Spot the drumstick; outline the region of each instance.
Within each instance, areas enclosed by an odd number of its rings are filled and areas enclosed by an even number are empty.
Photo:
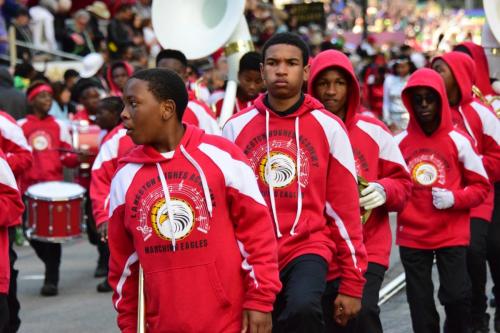
[[[88,151],[82,150],[78,150],[63,148],[57,148],[53,150],[55,150],[61,152],[72,153],[82,155],[90,156],[94,157],[97,156],[97,153],[95,153]]]

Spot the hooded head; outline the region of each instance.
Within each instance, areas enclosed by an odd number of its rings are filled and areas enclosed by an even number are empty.
[[[360,102],[359,91],[359,84],[355,76],[352,65],[348,57],[341,52],[336,50],[328,50],[322,52],[315,57],[311,66],[310,78],[308,82],[308,93],[323,103],[326,109],[331,112],[342,118],[347,125],[351,122],[358,110]]]
[[[443,79],[437,72],[427,68],[423,68],[416,71],[411,75],[402,93],[402,99],[404,104],[410,115],[409,124],[407,130],[410,133],[418,133],[429,136],[433,136],[442,132],[446,133],[453,129],[450,110]],[[423,127],[432,127],[435,120],[438,124],[431,134],[424,131]]]
[[[488,61],[485,53],[483,47],[474,43],[470,42],[463,42],[455,47],[453,51],[461,52],[465,53],[472,57],[475,63],[477,71],[476,72],[476,85],[484,95],[493,95],[495,94],[491,86],[489,75],[489,70]]]
[[[110,88],[112,94],[116,96],[122,96],[124,87],[128,79],[133,73],[134,71],[131,65],[125,61],[117,61],[110,66],[107,70],[107,78]]]
[[[448,96],[452,103],[453,94],[452,91],[457,87],[460,94],[457,105],[461,105],[469,102],[473,99],[472,88],[475,82],[475,76],[476,68],[474,62],[471,57],[464,53],[455,51],[453,52],[446,53],[441,56],[437,57],[432,60],[432,68],[438,72],[443,78]]]

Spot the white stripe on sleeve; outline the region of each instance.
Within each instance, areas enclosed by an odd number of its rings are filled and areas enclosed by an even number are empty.
[[[403,140],[408,134],[409,133],[405,130],[401,132],[395,136],[394,137],[395,140],[397,145],[399,146]]]
[[[122,298],[123,288],[124,285],[128,277],[131,275],[130,266],[138,261],[138,256],[136,252],[133,252],[129,257],[126,262],[125,267],[124,267],[116,289],[117,293],[119,296],[114,305],[116,309],[117,308]]]
[[[208,134],[217,135],[221,135],[221,131],[218,125],[216,120],[208,114],[205,108],[195,102],[189,101],[187,107],[191,110],[198,120],[198,127],[203,130]]]
[[[237,138],[240,134],[243,129],[254,117],[258,115],[258,111],[255,108],[251,110],[235,117],[228,121],[223,128],[222,132],[222,136],[233,142],[235,142]]]
[[[461,134],[455,131],[450,131],[449,135],[457,148],[459,159],[467,170],[474,172],[482,176],[488,180],[488,177],[480,157],[476,153],[473,148],[469,140]]]
[[[226,186],[230,187],[251,198],[260,204],[266,206],[265,202],[259,189],[253,172],[250,166],[243,162],[232,158],[232,156],[227,152],[213,145],[205,143],[202,143],[198,148],[214,162],[224,175]]]
[[[18,146],[28,151],[32,151],[31,147],[28,144],[23,131],[19,123],[15,123],[4,117],[0,113],[0,135],[6,139],[14,143]],[[5,154],[9,153],[4,151]]]
[[[475,101],[470,104],[474,109],[478,115],[481,121],[483,129],[483,133],[489,136],[494,139],[498,146],[500,143],[500,120],[496,117],[494,113],[490,111],[487,107]]]
[[[140,169],[144,165],[142,164],[129,163],[119,170],[114,177],[111,184],[109,206],[109,218],[113,215],[114,210],[119,206],[125,203],[126,194],[136,174]]]
[[[8,165],[7,161],[2,158],[0,158],[0,183],[10,187],[16,190],[18,190],[17,184],[14,176],[9,165]]]
[[[127,129],[121,129],[116,133],[108,140],[102,145],[92,167],[92,170],[96,170],[100,168],[103,163],[111,160],[117,158],[120,140],[126,135]]]
[[[255,287],[255,288],[259,288],[259,284],[256,278],[255,273],[253,266],[249,264],[247,259],[249,255],[246,250],[245,251],[244,245],[241,241],[237,240],[237,243],[241,254],[244,260],[243,260],[241,265],[242,269],[249,272],[249,275],[253,280]]]
[[[59,125],[60,129],[60,141],[64,142],[70,145],[72,145],[72,140],[69,129],[66,123],[58,119],[55,119],[56,123]]]
[[[334,118],[330,117],[318,110],[313,110],[311,113],[322,127],[326,138],[327,138],[330,148],[330,152],[334,158],[348,170],[352,174],[353,178],[357,181],[354,157],[352,151],[352,147],[347,134],[340,124]]]
[[[380,158],[384,160],[392,162],[401,165],[407,172],[408,169],[400,150],[397,145],[392,135],[379,126],[362,120],[359,120],[356,125],[376,142],[379,147],[380,154]]]

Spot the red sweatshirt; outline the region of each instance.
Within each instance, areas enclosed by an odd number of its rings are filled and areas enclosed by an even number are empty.
[[[281,287],[278,274],[277,249],[270,215],[245,157],[237,147],[223,138],[209,135],[193,126],[187,126],[185,134],[175,151],[161,154],[149,146],[138,146],[120,161],[120,167],[112,181],[110,199],[109,245],[111,254],[109,280],[114,290],[113,301],[118,313],[118,324],[122,332],[137,332],[138,262],[143,267],[145,277],[146,319],[149,332],[240,332],[243,308],[267,312],[272,310],[275,297]]]
[[[10,273],[9,252],[9,244],[8,227],[18,224],[21,216],[24,210],[24,205],[23,205],[16,181],[7,161],[6,157],[0,148],[0,207],[2,207],[2,212],[0,215],[0,294],[8,294],[9,288]]]
[[[450,68],[460,89],[461,99],[459,103],[456,107],[452,107],[452,120],[455,127],[470,136],[477,150],[482,158],[484,166],[492,183],[496,181],[500,180],[500,123],[493,111],[472,95],[472,86],[475,80],[476,74],[476,67],[471,57],[461,52],[451,52],[432,60],[442,59]],[[494,195],[493,186],[491,186],[488,196],[484,203],[471,211],[471,217],[480,218],[487,221],[491,221],[493,206],[493,199]]]
[[[126,135],[126,130],[121,123],[109,133],[101,145],[99,152],[92,167],[92,174],[90,188],[90,197],[92,201],[92,207],[94,217],[97,227],[108,220],[109,200],[109,193],[112,178],[118,166],[118,160],[128,152],[135,146],[131,138]]]
[[[49,115],[42,120],[33,115],[28,115],[27,117],[18,121],[18,123],[21,127],[27,140],[33,151],[33,165],[23,173],[21,179],[23,192],[31,185],[44,181],[48,181],[63,180],[62,168],[63,164],[68,167],[76,167],[78,163],[77,155],[58,150],[72,150],[70,134],[65,124],[61,121]]]
[[[412,183],[405,162],[396,142],[389,131],[383,123],[375,118],[359,114],[360,102],[359,85],[349,59],[341,52],[330,50],[321,53],[313,59],[308,84],[308,92],[312,94],[315,80],[323,70],[333,68],[343,71],[350,81],[350,88],[348,92],[347,108],[345,122],[355,158],[357,175],[363,177],[369,182],[376,182],[383,186],[386,194],[387,200],[384,205],[373,210],[371,215],[363,228],[363,236],[369,262],[373,262],[388,267],[392,241],[392,235],[389,222],[388,211],[401,211],[411,191]]]
[[[327,262],[341,267],[342,277],[340,293],[357,297],[361,296],[364,283],[363,273],[366,267],[366,254],[362,238],[354,158],[346,132],[340,120],[326,111],[318,101],[309,95],[304,95],[304,100],[298,110],[291,114],[281,117],[265,106],[264,101],[267,95],[263,95],[256,99],[254,107],[233,116],[224,126],[223,135],[238,145],[249,159],[260,189],[272,213],[278,240],[278,256],[281,270],[292,260],[304,254],[316,254],[324,258]],[[271,187],[267,181],[272,176]],[[332,254],[337,252],[337,256],[333,258]]]
[[[414,186],[409,200],[404,210],[398,215],[397,234],[397,244],[401,246],[423,249],[434,249],[455,246],[468,246],[470,237],[469,216],[470,208],[477,206],[482,203],[488,192],[489,184],[486,172],[480,159],[466,135],[453,128],[450,110],[443,80],[437,72],[429,69],[418,69],[410,78],[402,94],[403,102],[410,115],[409,125],[406,131],[401,132],[396,138],[399,142],[400,148],[410,170]],[[428,87],[436,91],[440,97],[441,111],[441,121],[437,130],[428,137],[423,131],[415,118],[410,100],[412,88],[421,86]],[[436,209],[433,204],[432,187],[442,188],[453,192],[454,204],[452,208],[441,210]]]
[[[184,123],[192,124],[204,130],[207,134],[220,135],[221,132],[213,113],[205,104],[195,100],[190,100],[185,111],[182,119]]]
[[[31,167],[33,160],[31,149],[26,140],[23,131],[17,123],[15,119],[5,112],[0,111],[0,149],[6,154],[6,159],[16,178],[20,176],[23,172]]]

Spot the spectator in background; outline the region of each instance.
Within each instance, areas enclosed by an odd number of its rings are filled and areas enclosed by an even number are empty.
[[[7,54],[8,46],[8,36],[7,32],[6,23],[4,16],[0,12],[0,54]],[[4,0],[0,0],[0,7],[2,7],[3,6],[5,1]]]
[[[14,87],[14,83],[13,78],[10,73],[6,67],[0,67],[0,109],[5,111],[17,120],[25,117],[27,112],[27,107],[25,95],[20,91]]]
[[[69,88],[63,82],[59,81],[52,84],[53,94],[53,101],[49,114],[53,116],[54,118],[68,122],[71,117],[76,111],[76,107],[71,101],[71,92]]]
[[[107,70],[107,76],[106,74],[108,84],[110,88],[110,95],[115,96],[121,97],[123,93],[123,89],[128,79],[134,72],[133,68],[125,61],[119,61],[112,64]]]
[[[99,53],[90,53],[83,58],[82,62],[83,68],[79,74],[81,78],[92,78],[98,81],[105,90],[109,90],[108,88],[108,84],[106,81],[104,71],[104,63],[105,61],[103,55]]]
[[[30,21],[30,15],[28,10],[24,7],[20,7],[16,12],[13,19],[12,23],[15,28],[16,40],[27,43],[33,43],[33,35],[29,25]],[[33,54],[31,50],[27,48],[21,46],[17,46],[17,59],[27,62],[31,61]]]
[[[105,37],[99,27],[99,21],[102,20],[108,21],[110,17],[110,13],[105,3],[101,1],[96,1],[85,8],[90,13],[90,19],[88,25],[90,32],[93,37],[94,46],[99,50],[106,50]]]
[[[71,90],[78,80],[79,78],[79,74],[76,70],[72,69],[67,69],[69,70],[66,70],[63,76],[65,85],[71,92]]]
[[[114,17],[110,22],[108,26],[108,42],[107,44],[110,55],[113,59],[118,59],[122,58],[128,46],[134,45],[133,31],[130,23],[133,16],[132,7],[130,4],[123,4],[118,9]]]
[[[150,0],[138,0],[136,5],[135,6],[135,11],[138,15],[144,19],[151,19],[151,11],[152,1]]]
[[[91,34],[89,25],[90,15],[87,11],[83,10],[79,10],[73,15],[74,21],[74,26],[72,29],[68,29],[64,35],[63,40],[62,47],[63,45],[63,51],[77,55],[84,56],[96,50],[93,38]]]
[[[37,75],[35,68],[29,63],[24,63],[16,65],[14,73],[14,87],[20,90],[25,91],[30,84],[30,83]]]
[[[54,14],[58,9],[58,4],[57,0],[41,0],[38,5],[30,8],[29,10],[29,14],[31,18],[31,27],[33,34],[33,42],[36,47],[51,50],[57,50],[58,48],[55,37],[54,24]]]
[[[408,55],[400,55],[394,62],[392,69],[392,74],[390,74],[385,78],[383,92],[383,120],[393,132],[399,132],[406,129],[409,119],[409,114],[402,102],[401,95],[403,89],[408,81],[411,74],[417,69]]]

